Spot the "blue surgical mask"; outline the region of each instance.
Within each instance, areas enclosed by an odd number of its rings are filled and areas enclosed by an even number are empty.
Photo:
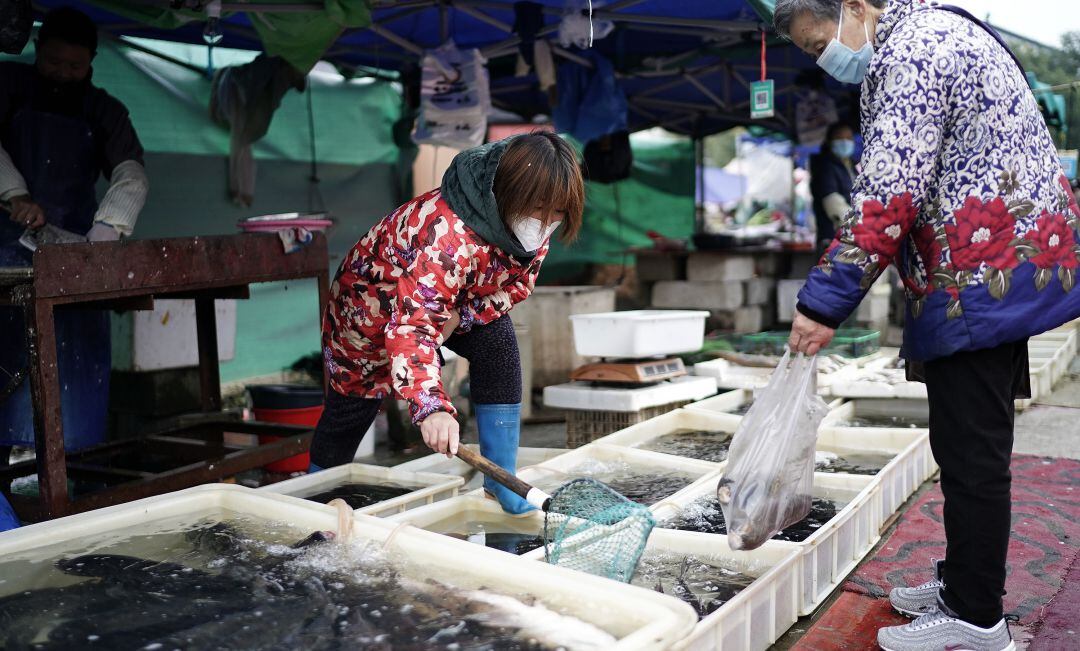
[[[852,140],[833,140],[830,145],[832,152],[838,157],[844,159],[848,159],[852,158],[855,152],[855,142]]]
[[[866,36],[866,43],[857,52],[841,42],[839,38],[843,22],[843,9],[841,14],[838,26],[837,36],[832,39],[829,44],[817,60],[817,64],[838,81],[850,84],[860,84],[864,78],[874,53],[873,45],[869,37],[868,28],[864,22],[864,32]]]

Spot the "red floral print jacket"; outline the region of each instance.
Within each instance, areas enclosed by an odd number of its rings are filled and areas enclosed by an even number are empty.
[[[415,424],[437,411],[457,413],[442,386],[438,350],[443,341],[441,331],[455,309],[461,313],[460,332],[494,321],[530,295],[548,247],[542,248],[531,260],[521,261],[483,240],[452,211],[437,189],[411,200],[383,219],[349,251],[332,283],[323,323],[323,351],[332,389],[343,395],[378,399],[394,393],[407,401]]]
[[[852,207],[833,243],[799,294],[799,311],[834,328],[854,310],[871,284],[891,264],[897,265],[908,298],[903,351],[906,358],[921,361],[1021,340],[1080,316],[1080,289],[1075,288],[1080,256],[1080,214],[1061,169],[1056,149],[1023,74],[1005,49],[974,21],[915,0],[891,0],[876,28],[875,52],[862,88],[862,120],[865,142],[861,173],[854,184]]]

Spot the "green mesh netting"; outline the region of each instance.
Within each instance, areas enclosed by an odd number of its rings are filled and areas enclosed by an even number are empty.
[[[552,494],[545,522],[544,533],[546,558],[549,563],[628,583],[636,568],[656,521],[646,506],[631,501],[602,483],[592,479],[571,480]]]

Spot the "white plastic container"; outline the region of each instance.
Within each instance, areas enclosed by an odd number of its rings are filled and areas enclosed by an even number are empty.
[[[387,518],[390,521],[409,524],[422,529],[442,534],[462,521],[481,523],[487,531],[543,535],[545,516],[541,511],[531,511],[526,514],[516,516],[505,513],[497,501],[483,497],[478,491],[401,513]],[[478,540],[469,540],[475,544]]]
[[[596,387],[586,382],[572,382],[544,388],[544,406],[549,408],[591,411],[638,412],[644,409],[674,403],[700,400],[717,393],[715,378],[688,376],[681,376],[649,386],[632,388]]]
[[[800,549],[800,581],[801,593],[799,615],[807,615],[825,600],[843,581],[880,539],[879,525],[884,519],[881,512],[880,485],[875,477],[833,474],[814,473],[814,496],[844,500],[848,502],[834,517],[803,542],[795,543],[783,543]],[[660,527],[688,505],[701,497],[714,495],[720,473],[698,482],[691,488],[652,506]],[[779,544],[783,541],[773,541],[767,544]],[[715,536],[726,541],[727,537]]]
[[[666,499],[667,500],[694,489],[703,481],[714,475],[723,465],[699,460],[690,459],[630,448],[595,443],[591,443],[538,465],[519,469],[517,474],[522,480],[546,489],[553,489],[572,479],[574,470],[591,461],[625,463],[633,467],[660,472],[668,471],[685,473],[697,477],[690,484]]]
[[[598,439],[594,443],[636,448],[640,448],[658,437],[680,430],[695,430],[733,433],[737,428],[740,420],[739,416],[719,412],[693,411],[686,409],[679,409]]]
[[[353,537],[381,545],[400,563],[403,576],[418,580],[435,580],[459,590],[495,590],[502,594],[530,597],[550,609],[598,626],[619,639],[612,649],[668,649],[692,631],[697,619],[691,608],[673,597],[556,567],[544,566],[509,555],[377,518],[355,514]],[[337,511],[331,507],[233,485],[211,484],[32,525],[0,534],[0,559],[49,545],[70,543],[71,550],[81,548],[87,538],[112,535],[129,536],[151,521],[164,519],[188,522],[205,517],[221,518],[241,516],[286,523],[304,530],[337,530]]]
[[[483,475],[467,464],[456,457],[450,458],[438,453],[434,453],[392,467],[396,470],[412,472],[422,472],[463,477],[465,484],[460,488],[461,492],[467,492],[481,487],[484,480]],[[538,464],[567,452],[565,448],[547,448],[519,447],[517,457],[517,464],[518,468]],[[479,452],[479,446],[475,444],[466,445],[475,452]]]
[[[828,413],[822,423],[822,427],[838,427],[842,429],[859,431],[865,429],[899,429],[905,431],[920,431],[925,433],[929,430],[925,427],[909,427],[902,425],[895,427],[880,427],[872,428],[843,426],[843,422],[860,417],[875,418],[879,417],[896,418],[902,422],[906,419],[925,422],[929,419],[929,406],[925,400],[875,399],[856,399],[845,402]]]
[[[645,554],[656,551],[695,556],[700,559],[719,561],[725,566],[757,578],[753,583],[717,610],[699,621],[691,634],[671,648],[678,650],[764,651],[798,620],[801,580],[799,563],[801,555],[797,546],[787,543],[769,541],[756,551],[730,551],[726,536],[655,528],[649,538]],[[543,561],[544,550],[538,549],[522,557]]]
[[[301,498],[330,490],[334,487],[349,483],[388,484],[416,487],[409,493],[358,509],[358,513],[381,517],[390,515],[420,506],[456,496],[464,481],[463,477],[421,472],[411,472],[389,467],[352,463],[260,487],[258,490]]]
[[[579,355],[609,358],[639,358],[699,351],[703,347],[705,322],[710,314],[705,311],[659,310],[636,310],[630,311],[571,315],[576,350]]]
[[[696,375],[716,378],[718,387],[722,389],[743,390],[759,390],[764,388],[768,383],[775,368],[743,366],[720,358],[706,362],[695,364],[693,373]],[[835,383],[844,381],[857,374],[857,364],[854,360],[829,373],[818,371],[817,376],[817,394],[824,396],[831,396],[831,388]]]
[[[689,411],[713,414],[729,419],[733,418],[736,425],[741,421],[742,415],[731,413],[752,402],[755,397],[753,391],[748,389],[741,389],[728,391],[706,399],[689,404],[684,408]]]

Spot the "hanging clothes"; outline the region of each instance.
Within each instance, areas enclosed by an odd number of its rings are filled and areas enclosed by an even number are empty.
[[[550,45],[545,39],[537,37],[539,32],[544,26],[543,6],[535,2],[521,1],[514,4],[515,20],[512,31],[521,38],[515,73],[519,78],[529,74],[530,70],[535,69],[541,91],[548,93],[556,84],[555,67]]]
[[[252,146],[267,133],[274,113],[289,90],[303,91],[306,87],[306,76],[282,58],[261,54],[250,63],[222,68],[215,73],[211,85],[210,112],[213,121],[230,130],[229,175],[229,193],[234,202],[249,207],[254,198],[256,172]]]
[[[628,118],[628,101],[615,76],[614,68],[610,61],[592,49],[579,53],[593,64],[591,68],[575,62],[567,62],[560,66],[558,76],[558,104],[553,111],[553,119],[559,131],[569,133],[580,142],[586,143],[605,135],[627,130]]]
[[[461,50],[451,40],[439,48],[426,51],[422,60],[420,113],[413,139],[415,143],[466,149],[483,144],[487,134],[487,119],[491,109],[489,79],[485,59],[478,49]]]

